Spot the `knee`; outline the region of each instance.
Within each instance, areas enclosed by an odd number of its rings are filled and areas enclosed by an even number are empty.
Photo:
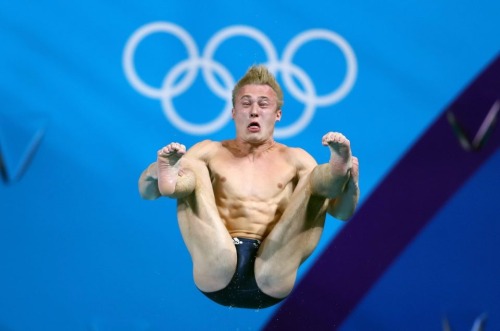
[[[288,296],[293,289],[296,277],[296,272],[285,274],[281,272],[271,270],[267,271],[259,270],[261,271],[255,270],[255,276],[258,288],[263,292],[268,295],[275,298],[284,298]]]
[[[202,256],[198,259],[193,259],[193,275],[196,286],[201,290],[205,292],[211,292],[220,290],[226,287],[230,282],[236,270],[236,256],[235,252],[227,251],[223,251],[210,256]]]

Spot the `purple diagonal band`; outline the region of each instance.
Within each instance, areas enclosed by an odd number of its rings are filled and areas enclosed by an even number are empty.
[[[449,199],[478,168],[486,160],[500,147],[500,128],[495,128],[480,150],[471,152],[464,150],[447,119],[446,113],[452,111],[471,141],[491,108],[500,97],[500,56],[494,60],[430,127],[394,168],[364,203],[353,218],[334,239],[289,297],[271,318],[266,326],[265,330],[292,330],[301,325],[307,325],[310,330],[333,330],[339,327],[388,267]]]

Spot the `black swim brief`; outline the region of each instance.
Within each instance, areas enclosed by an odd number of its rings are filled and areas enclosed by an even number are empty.
[[[283,300],[269,296],[260,290],[256,282],[254,271],[254,264],[258,250],[260,245],[260,241],[252,239],[240,238],[234,238],[237,255],[237,264],[236,271],[228,286],[221,290],[213,292],[202,292],[210,299],[222,305],[232,307],[257,309],[269,307],[278,303]]]

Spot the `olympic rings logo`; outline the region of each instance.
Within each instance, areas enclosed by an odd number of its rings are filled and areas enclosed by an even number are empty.
[[[285,138],[293,136],[302,131],[310,122],[318,106],[327,106],[335,104],[344,98],[350,91],[355,83],[357,72],[357,63],[355,55],[351,47],[344,38],[332,31],[323,29],[313,29],[305,31],[295,36],[286,46],[280,60],[272,42],[264,33],[252,27],[240,25],[226,27],[215,34],[208,42],[201,56],[199,52],[195,41],[189,33],[179,26],[168,22],[154,22],[145,25],[136,30],[128,40],[123,53],[123,65],[126,77],[132,86],[140,93],[147,97],[160,100],[165,114],[174,126],[183,131],[190,134],[200,135],[212,133],[222,128],[231,118],[231,92],[236,82],[226,67],[213,59],[213,55],[221,44],[231,38],[240,36],[250,38],[259,43],[266,55],[267,59],[266,65],[273,74],[281,73],[284,85],[294,98],[304,104],[304,110],[297,120],[286,127],[276,127],[275,136],[279,138]],[[305,44],[313,40],[325,40],[333,44],[340,49],[344,56],[347,68],[346,73],[341,83],[336,89],[325,95],[317,95],[315,87],[311,79],[303,69],[293,63],[294,54]],[[137,74],[134,63],[134,57],[136,50],[143,39],[154,33],[165,33],[173,35],[182,42],[188,53],[188,58],[176,64],[164,77],[161,87],[153,87],[144,82]],[[216,118],[206,124],[194,124],[187,121],[180,116],[174,107],[173,99],[183,93],[193,84],[199,69],[201,69],[203,77],[211,91],[217,96],[226,102],[225,107]],[[303,88],[298,87],[293,78],[298,79]],[[217,80],[215,75],[221,78],[223,85]]]

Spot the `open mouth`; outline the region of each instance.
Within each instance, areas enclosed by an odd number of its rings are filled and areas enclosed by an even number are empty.
[[[248,125],[248,129],[252,130],[256,130],[260,129],[260,124],[256,122],[252,122]]]

